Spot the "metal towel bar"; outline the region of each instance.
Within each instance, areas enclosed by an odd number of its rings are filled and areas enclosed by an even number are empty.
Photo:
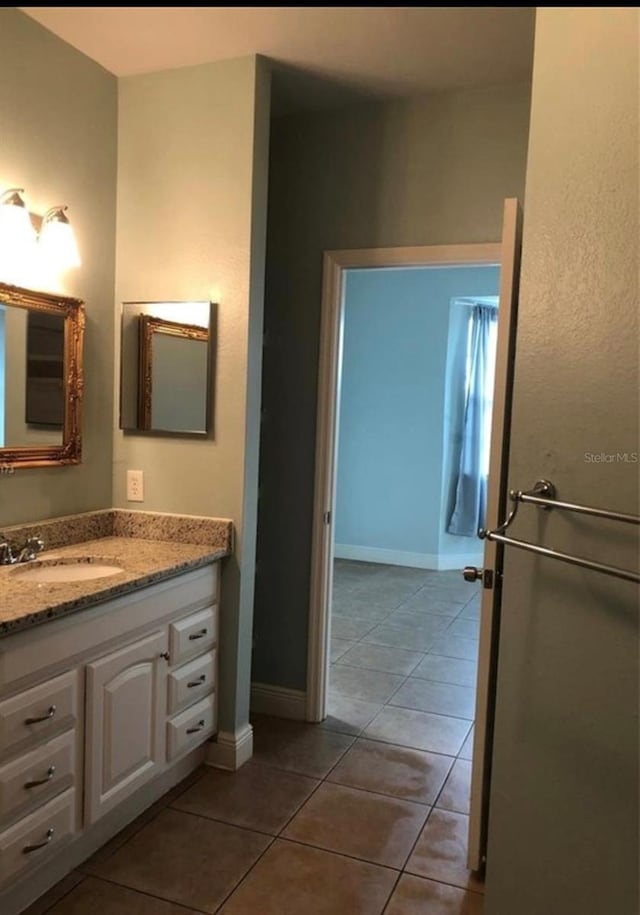
[[[575,512],[614,521],[639,525],[640,517],[634,515],[565,502],[557,501],[555,485],[548,480],[539,480],[530,491],[510,491],[509,498],[513,503],[513,507],[505,521],[494,530],[480,529],[478,533],[480,538],[497,542],[573,565],[625,580],[640,583],[640,573],[568,554],[546,547],[520,540],[504,535],[504,531],[511,525],[515,518],[520,504],[534,504],[547,510],[554,508]]]
[[[554,559],[562,562],[592,570],[607,575],[629,581],[640,582],[640,573],[612,566],[564,553],[545,547],[523,541],[492,532],[487,532],[487,539]]]
[[[547,480],[538,480],[532,490],[526,491],[519,490],[510,492],[511,501],[517,503],[534,504],[547,509],[554,508],[588,515],[614,521],[636,525],[640,525],[640,516],[557,500],[555,485]]]

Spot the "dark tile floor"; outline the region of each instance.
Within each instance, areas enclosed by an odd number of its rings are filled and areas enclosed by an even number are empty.
[[[330,718],[320,726],[259,716],[255,718],[255,758],[235,774],[204,768],[171,792],[28,911],[30,915],[174,915],[191,912],[237,915],[482,915],[482,885],[465,865],[478,608],[478,590],[460,582],[459,573],[444,573],[337,562]]]

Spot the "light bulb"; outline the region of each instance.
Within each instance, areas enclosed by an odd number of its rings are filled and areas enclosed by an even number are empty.
[[[3,276],[14,278],[21,276],[31,263],[35,252],[36,233],[31,221],[30,215],[21,196],[22,189],[12,188],[0,195],[0,271]]]
[[[78,248],[73,229],[65,213],[66,207],[60,206],[49,209],[43,218],[39,239],[39,248],[41,257],[49,267],[57,270],[80,266],[81,262]]]

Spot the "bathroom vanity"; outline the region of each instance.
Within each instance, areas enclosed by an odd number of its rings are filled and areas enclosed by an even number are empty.
[[[231,551],[231,524],[222,520],[214,530],[206,524],[214,519],[184,519],[171,529],[171,516],[147,516],[143,513],[112,511],[79,516],[98,536],[44,552],[34,563],[0,567],[0,912],[14,915],[60,879],[203,761],[206,741],[216,732],[220,560]],[[64,524],[42,531],[43,540],[59,538]],[[93,570],[118,569],[92,578]],[[188,541],[180,524],[191,524]],[[177,539],[166,540],[169,530]]]

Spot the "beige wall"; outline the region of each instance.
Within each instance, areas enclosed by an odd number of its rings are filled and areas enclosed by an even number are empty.
[[[248,690],[252,624],[255,522],[253,503],[257,484],[258,413],[262,316],[270,74],[260,58],[246,58],[126,78],[120,81],[116,301],[169,301],[210,299],[219,303],[215,333],[214,430],[208,441],[115,433],[113,475],[114,505],[126,506],[126,469],[140,469],[144,471],[145,502],[137,508],[229,517],[235,521],[238,543],[234,557],[226,563],[222,588],[221,729],[232,731],[248,721]]]
[[[537,20],[509,483],[525,489],[541,477],[555,482],[560,498],[638,514],[639,506],[638,422],[640,381],[638,348],[638,14],[636,9],[540,8]],[[638,915],[638,614],[637,585],[507,549],[504,578],[496,731],[487,871],[486,915],[601,915]],[[637,569],[638,529],[597,519],[522,507],[513,536],[614,565]]]
[[[0,56],[0,110],[3,124],[0,145],[0,191],[12,186],[25,187],[25,201],[40,215],[53,204],[67,203],[82,257],[82,267],[48,280],[45,288],[40,278],[28,274],[23,283],[79,297],[86,301],[87,323],[85,342],[86,379],[84,416],[83,463],[78,467],[24,470],[0,478],[0,522],[4,525],[40,518],[105,507],[111,504],[111,455],[113,399],[113,278],[114,270],[117,105],[117,79],[13,7],[0,9],[2,52]],[[11,392],[13,379],[8,377],[7,390]]]
[[[523,197],[529,111],[529,86],[513,86],[498,89],[441,93],[420,101],[369,105],[335,112],[284,118],[274,122],[271,160],[263,386],[264,423],[262,428],[254,680],[296,689],[305,689],[307,645],[322,254],[325,249],[499,241],[504,197]]]

